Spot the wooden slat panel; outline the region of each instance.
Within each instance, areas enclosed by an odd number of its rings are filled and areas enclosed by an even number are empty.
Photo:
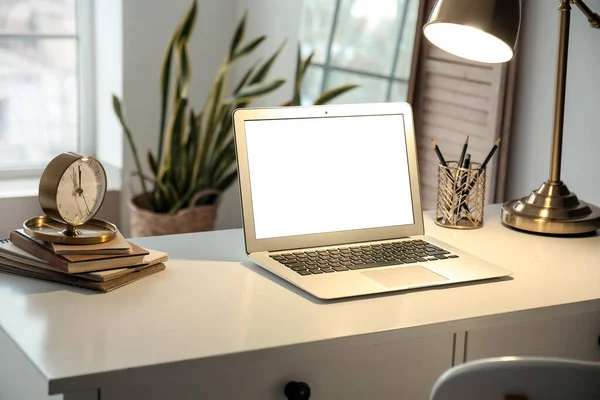
[[[462,79],[431,73],[427,73],[427,77],[425,81],[425,87],[435,87],[453,92],[466,94],[478,97],[487,98],[493,96],[491,83],[486,83],[471,81],[466,81]]]
[[[454,63],[480,67],[480,68],[492,70],[493,66],[490,64],[480,63],[464,59],[453,55],[435,46],[429,46],[428,57],[431,59],[448,61]]]
[[[479,124],[472,123],[467,121],[463,121],[443,115],[437,114],[434,112],[426,111],[421,113],[421,118],[429,123],[430,125],[448,129],[464,135],[476,136],[482,138],[487,138],[487,131],[486,127]]]
[[[423,125],[421,128],[420,135],[428,138],[429,140],[434,139],[439,143],[454,143],[462,145],[467,136],[469,136],[469,147],[473,146],[477,148],[484,148],[490,145],[490,137],[480,137],[475,135],[471,135],[455,130],[428,124]]]
[[[488,120],[488,112],[469,109],[459,104],[450,104],[428,99],[424,99],[423,104],[423,109],[425,112],[429,112],[448,117],[457,120],[474,123],[486,127]]]
[[[473,66],[457,64],[438,60],[428,60],[424,67],[426,72],[433,73],[440,75],[454,77],[468,81],[484,82],[491,83],[494,78],[494,71],[489,69],[484,69],[478,66]]]
[[[413,103],[415,114],[422,201],[425,208],[435,208],[437,184],[437,168],[438,160],[430,144],[432,138],[436,140],[447,160],[456,160],[460,155],[465,138],[469,136],[469,151],[474,161],[481,162],[487,155],[493,144],[500,135],[500,120],[502,115],[505,65],[476,63],[452,55],[423,40],[417,78],[418,82]],[[487,167],[487,177],[486,200],[491,200],[495,189],[495,168],[497,160],[493,160]],[[427,0],[428,11],[433,7],[433,0]]]
[[[425,88],[423,95],[425,99],[438,101],[450,104],[460,104],[460,105],[474,110],[487,112],[490,107],[490,99],[486,97],[482,97],[469,95],[446,90],[445,89],[433,86],[430,86]]]

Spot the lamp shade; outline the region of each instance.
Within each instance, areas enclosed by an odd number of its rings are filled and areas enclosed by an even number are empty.
[[[475,61],[490,63],[499,63],[508,61],[513,57],[520,26],[520,0],[438,0],[428,21],[423,28],[424,35],[431,43],[444,50],[460,57]]]

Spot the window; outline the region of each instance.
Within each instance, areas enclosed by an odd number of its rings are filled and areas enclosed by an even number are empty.
[[[81,123],[84,119],[82,103],[90,94],[82,95],[82,72],[89,62],[84,53],[91,51],[82,42],[83,22],[89,21],[82,16],[90,6],[87,0],[0,0],[0,170],[22,170],[43,168],[49,160],[64,151],[90,151],[82,134]]]
[[[303,89],[303,101],[311,104],[322,91],[342,84],[351,83],[361,86],[337,98],[334,103],[358,103],[396,101],[405,101],[407,96],[419,5],[419,0],[305,0],[301,24],[300,38],[304,58],[314,51],[314,57],[305,77]]]

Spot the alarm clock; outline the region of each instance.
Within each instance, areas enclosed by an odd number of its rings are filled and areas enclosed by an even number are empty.
[[[90,244],[106,242],[114,238],[118,230],[115,225],[105,221],[94,219],[104,200],[107,189],[107,179],[105,170],[100,161],[93,157],[71,152],[65,152],[52,159],[44,170],[40,179],[38,197],[40,205],[46,215],[32,218],[24,222],[23,226],[25,233],[34,238],[51,242],[71,244]]]

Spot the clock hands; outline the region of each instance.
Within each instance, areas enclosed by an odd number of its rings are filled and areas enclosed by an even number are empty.
[[[75,192],[78,196],[82,198],[86,207],[88,215],[91,213],[85,197],[83,194],[82,181],[82,175],[81,164],[79,164],[78,167],[78,185],[76,182],[73,183],[76,183],[77,188],[76,188]],[[75,181],[75,176],[73,173],[73,177],[74,181]]]
[[[79,164],[78,167],[78,181],[79,193],[80,195],[83,191],[82,186],[82,175],[81,164]]]

